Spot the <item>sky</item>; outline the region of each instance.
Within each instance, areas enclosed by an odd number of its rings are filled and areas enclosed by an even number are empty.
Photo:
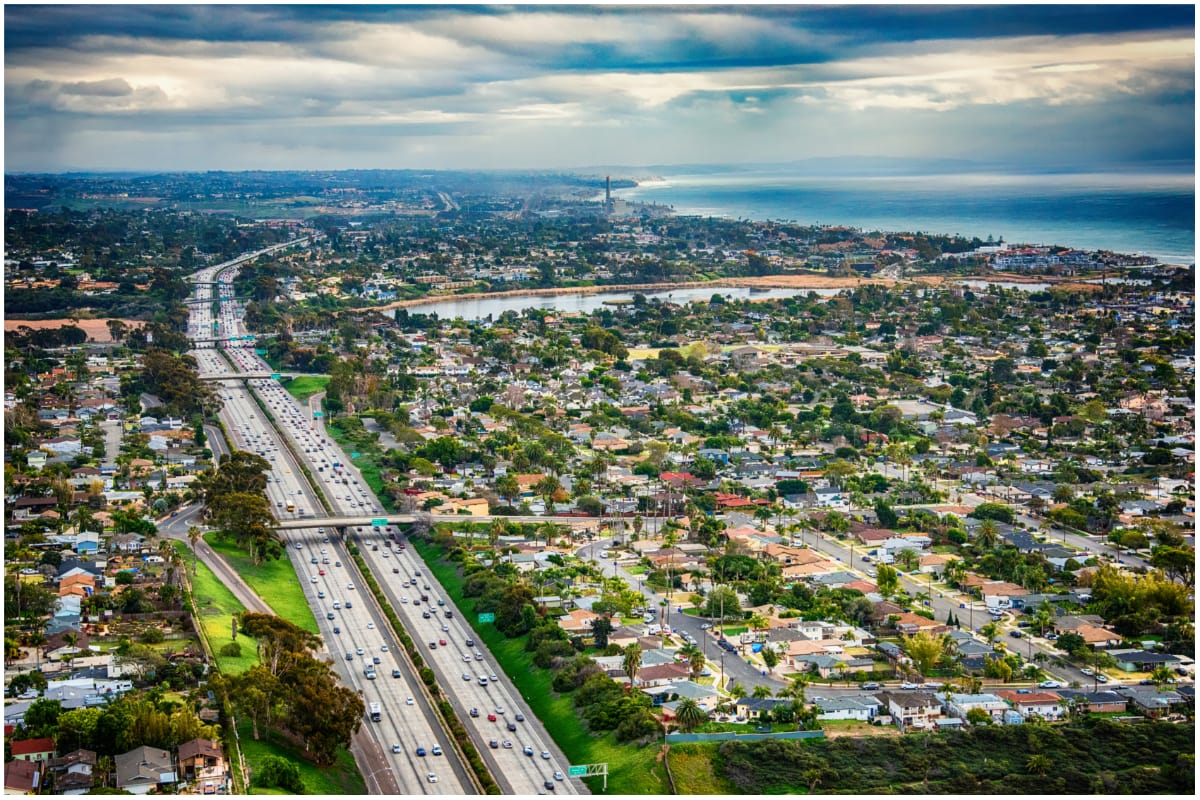
[[[586,166],[751,163],[839,157],[955,158],[1034,170],[1150,169],[1170,163],[1191,173],[1195,154],[1195,12],[1191,5],[970,6],[574,5],[567,6],[5,5],[5,171],[324,169],[566,169]]]

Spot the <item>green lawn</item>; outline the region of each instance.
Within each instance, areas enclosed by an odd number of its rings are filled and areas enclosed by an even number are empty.
[[[284,388],[301,402],[305,402],[314,395],[325,391],[326,386],[329,380],[327,376],[318,377],[310,376],[302,376],[287,381],[282,384]]]
[[[219,670],[228,674],[239,674],[257,663],[255,640],[239,632],[236,640],[241,646],[241,657],[219,656],[220,647],[229,642],[233,615],[243,612],[245,608],[203,563],[198,561],[195,575],[192,579],[192,589],[198,613],[198,623],[204,631],[212,648]],[[190,570],[191,558],[185,555],[185,562]],[[176,546],[186,551],[186,545],[180,541]]]
[[[252,770],[255,762],[267,755],[280,756],[299,767],[306,794],[331,796],[346,795],[367,795],[365,782],[348,750],[340,748],[337,760],[333,766],[324,768],[316,766],[281,739],[272,738],[255,741],[252,736],[252,728],[248,721],[242,721],[237,728],[243,753]],[[250,794],[288,794],[280,789],[264,789],[255,787],[250,790]]]
[[[255,566],[245,552],[240,550],[231,542],[218,539],[215,534],[209,533],[203,539],[216,552],[221,555],[258,595],[266,601],[276,615],[288,620],[307,631],[319,634],[319,630],[301,584],[290,560],[287,556]]]
[[[582,726],[571,698],[557,696],[552,689],[552,672],[532,666],[532,654],[524,651],[524,639],[507,639],[491,624],[479,625],[469,611],[472,605],[463,602],[456,565],[440,561],[438,548],[425,542],[413,540],[415,547],[446,590],[451,600],[488,646],[496,659],[572,764],[607,763],[609,772],[607,794],[669,794],[664,767],[656,760],[660,749],[655,745],[639,747],[617,743],[611,733],[600,736],[589,734]],[[587,779],[593,793],[601,793],[601,778]]]

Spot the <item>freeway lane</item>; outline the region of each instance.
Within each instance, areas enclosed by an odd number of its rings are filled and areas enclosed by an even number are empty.
[[[435,743],[445,748],[445,737],[424,694],[412,691],[417,681],[405,664],[393,663],[375,680],[368,679],[356,651],[361,647],[366,655],[382,654],[381,616],[371,596],[358,597],[353,578],[346,579],[347,568],[330,567],[320,576],[324,564],[310,571],[311,557],[320,560],[324,534],[312,529],[293,534],[287,550],[299,575],[304,576],[304,589],[326,642],[339,642],[334,652],[325,651],[347,685],[361,693],[366,703],[379,702],[384,710],[379,723],[366,721],[355,741],[356,756],[372,792],[384,794],[467,794],[474,789],[454,751],[446,747],[444,756],[417,756],[417,746],[430,751]],[[311,509],[310,493],[295,462],[251,396],[252,388],[224,388],[221,417],[237,447],[259,453],[271,463],[266,494],[277,510],[291,502],[296,504],[296,517],[303,501]],[[231,374],[230,363],[214,348],[202,347],[192,351],[203,374]],[[231,288],[222,285],[219,324],[231,333],[240,331],[240,308],[228,298]],[[211,303],[201,302],[193,306],[189,328],[194,334],[212,329]],[[357,661],[345,662],[339,638],[345,636]],[[195,289],[199,300],[211,299],[211,286],[201,285]],[[238,348],[229,354],[236,363],[244,348]],[[401,677],[393,679],[391,669],[399,669]],[[429,781],[428,773],[436,773],[436,782]],[[332,602],[343,606],[334,612]],[[351,599],[350,609],[341,604]]]

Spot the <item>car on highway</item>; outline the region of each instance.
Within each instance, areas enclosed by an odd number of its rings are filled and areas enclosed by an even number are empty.
[[[408,698],[407,696],[405,701],[406,705],[412,706],[414,703],[413,697],[409,696]]]
[[[489,742],[489,747],[495,749],[499,748],[499,742],[492,738]]]
[[[555,780],[560,781],[565,780],[565,775],[560,771],[556,771],[553,776]]]
[[[469,717],[475,718],[479,717],[479,713],[478,708],[472,707],[469,711]]]
[[[543,760],[550,760],[551,756],[550,752],[543,750],[540,755]]]
[[[393,743],[391,747],[392,753],[397,754],[401,753],[400,745],[397,743]]]
[[[526,719],[522,713],[517,713],[515,716],[515,720],[518,722],[522,722]]]
[[[548,790],[555,790],[556,784],[551,780],[545,780],[542,785]]]
[[[509,740],[504,740],[503,744],[502,745],[504,749],[512,749],[513,745],[511,741]]]
[[[495,713],[488,713],[487,716],[488,721],[492,722],[496,722],[497,721],[497,717]]]
[[[438,783],[438,778],[436,774],[432,772],[427,773],[427,778],[428,782],[433,783]]]
[[[534,753],[532,747],[528,746],[524,746],[522,752],[527,756],[533,757]]]
[[[442,748],[438,745],[433,745],[431,752],[433,756],[441,756],[443,753]]]
[[[427,755],[425,747],[418,746],[415,752],[418,757],[424,757]]]
[[[394,668],[392,671],[392,677],[395,678],[401,678],[401,674],[399,669]]]

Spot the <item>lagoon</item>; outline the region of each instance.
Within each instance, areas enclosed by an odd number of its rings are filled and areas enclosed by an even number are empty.
[[[710,287],[692,287],[642,292],[616,291],[587,294],[535,295],[516,295],[504,297],[473,298],[469,296],[450,298],[408,307],[409,314],[434,314],[443,319],[461,318],[467,320],[495,318],[507,311],[513,311],[519,314],[526,309],[544,309],[567,313],[590,313],[606,306],[631,302],[637,293],[649,300],[657,299],[664,302],[683,303],[708,300],[715,294],[721,294],[725,299],[759,301],[805,295],[811,292],[827,297],[849,290],[832,288],[810,289],[757,289],[714,286]]]

